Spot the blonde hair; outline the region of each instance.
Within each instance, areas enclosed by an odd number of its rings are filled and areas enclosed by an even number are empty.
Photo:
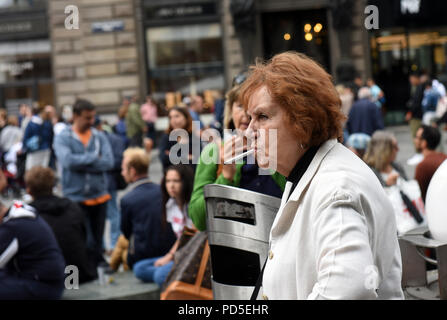
[[[387,165],[390,164],[390,161],[393,149],[393,140],[396,140],[393,134],[383,131],[378,130],[374,133],[371,139],[363,159],[369,166],[381,172],[384,171]]]
[[[150,156],[146,153],[144,149],[136,147],[132,147],[127,149],[126,149],[123,154],[124,158],[128,159],[127,166],[129,168],[133,167],[138,175],[147,174],[148,172],[150,161]]]

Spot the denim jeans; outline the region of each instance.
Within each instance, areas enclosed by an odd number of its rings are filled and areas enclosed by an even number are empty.
[[[110,249],[114,248],[119,237],[121,232],[120,229],[120,212],[118,208],[117,201],[117,192],[116,190],[114,191],[110,191],[109,194],[111,195],[111,199],[107,202],[107,218],[110,222],[110,244],[111,248]]]
[[[134,264],[133,271],[136,277],[141,280],[145,282],[154,282],[158,284],[160,288],[161,288],[171,269],[174,263],[175,262],[171,261],[165,265],[156,267],[154,265],[155,261],[161,257],[152,258],[141,260]]]

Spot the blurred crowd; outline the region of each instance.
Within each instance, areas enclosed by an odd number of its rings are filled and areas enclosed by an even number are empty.
[[[214,120],[208,127],[203,124],[200,117],[205,108],[204,97],[199,95],[184,98],[181,103],[166,110],[160,108],[150,95],[143,104],[138,104],[136,98],[126,97],[118,111],[118,121],[112,125],[98,117],[95,107],[90,101],[79,99],[68,110],[58,113],[53,106],[33,107],[23,104],[19,107],[19,116],[9,115],[2,109],[0,113],[1,183],[4,196],[20,199],[28,194],[27,202],[15,202],[11,208],[3,207],[0,214],[0,298],[51,299],[60,298],[64,288],[64,266],[72,265],[78,266],[81,284],[98,278],[97,267],[105,265],[110,271],[132,270],[136,277],[146,282],[154,282],[162,286],[174,266],[174,258],[183,230],[187,228],[206,230],[206,216],[204,186],[213,183],[237,187],[281,198],[286,181],[285,177],[276,172],[269,175],[259,175],[259,166],[247,158],[241,164],[223,164],[223,159],[231,157],[232,151],[231,144],[240,137],[249,126],[250,118],[239,100],[239,91],[246,77],[242,74],[234,78],[232,88],[210,108],[214,113]],[[392,134],[384,131],[383,111],[386,100],[384,93],[371,78],[364,84],[358,77],[354,86],[337,86],[346,120],[344,126],[344,144],[362,159],[375,173],[385,189],[408,179],[403,167],[395,162],[399,149],[398,142]],[[415,176],[424,202],[431,177],[447,156],[439,150],[441,138],[440,126],[447,121],[447,99],[444,86],[438,81],[419,74],[411,74],[412,97],[408,104],[407,120],[412,130],[417,157],[409,162],[417,166]],[[224,140],[204,144],[199,159],[195,159],[191,143],[205,128],[212,128],[222,133],[223,129],[231,129],[239,133]],[[163,177],[159,184],[151,182],[148,175],[152,151],[157,146],[163,169]],[[172,164],[169,157],[172,147],[177,144],[189,146],[188,164]],[[156,126],[158,116],[167,113],[169,127],[159,135]],[[174,141],[169,140],[170,133],[180,129],[186,130],[189,135]],[[110,246],[106,247],[103,239],[106,219],[110,220]],[[211,163],[202,160],[205,156],[215,160]],[[199,128],[193,127],[193,121],[199,121]]]

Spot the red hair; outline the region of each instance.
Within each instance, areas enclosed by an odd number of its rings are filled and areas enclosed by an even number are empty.
[[[305,55],[295,52],[285,52],[275,56],[266,63],[257,61],[255,65],[250,67],[250,74],[248,78],[242,85],[240,99],[245,109],[248,107],[251,96],[259,89],[265,85],[274,103],[278,104],[286,113],[288,122],[299,142],[309,147],[318,145],[330,139],[336,138],[342,142],[343,136],[342,128],[345,117],[341,110],[341,101],[330,76],[320,65]]]

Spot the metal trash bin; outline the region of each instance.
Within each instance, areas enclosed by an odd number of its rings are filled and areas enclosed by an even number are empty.
[[[208,240],[210,247],[213,297],[217,300],[246,300],[250,298],[268,253],[270,230],[282,199],[242,189],[223,185],[211,184],[204,187],[204,195],[206,203]]]
[[[399,242],[402,259],[402,286],[407,294],[412,298],[424,300],[438,299],[447,300],[447,243],[436,240],[431,238],[430,232],[427,226],[423,226],[412,230],[399,237]],[[434,249],[436,255],[436,259],[425,256],[424,249]],[[436,272],[427,271],[426,262],[437,266]]]

